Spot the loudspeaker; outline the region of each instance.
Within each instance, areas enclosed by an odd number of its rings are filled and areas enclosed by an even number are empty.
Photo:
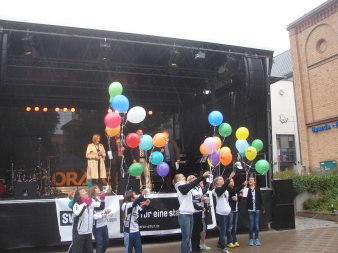
[[[36,199],[37,197],[37,182],[35,181],[31,181],[33,182],[17,182],[15,183],[14,194],[14,198],[17,199]]]
[[[8,40],[8,34],[4,33],[5,34],[0,34],[0,85],[5,86],[7,67],[7,63],[6,65],[7,58]]]
[[[293,204],[294,192],[293,187],[293,183],[292,179],[276,179],[272,181],[273,199],[273,200],[276,205],[281,204]]]
[[[126,191],[132,190],[133,191],[137,194],[140,194],[140,179],[121,179],[118,186],[118,195],[124,195]]]
[[[275,204],[277,205],[273,205],[273,220],[271,224],[270,223],[271,228],[278,230],[291,229],[295,229],[295,220],[294,205],[292,204],[283,204],[279,205]]]
[[[265,82],[264,67],[262,59],[258,58],[246,57],[244,57],[244,63],[246,75],[246,83],[245,96],[256,100],[260,100],[264,98],[265,94]]]

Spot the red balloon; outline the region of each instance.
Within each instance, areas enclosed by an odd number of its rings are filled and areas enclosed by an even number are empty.
[[[119,114],[114,112],[110,112],[112,113],[109,113],[105,116],[104,121],[105,125],[110,128],[114,128],[118,127],[121,123],[122,120]]]
[[[137,147],[140,143],[140,138],[138,134],[134,133],[131,133],[127,135],[126,139],[126,143],[129,147],[133,148]]]

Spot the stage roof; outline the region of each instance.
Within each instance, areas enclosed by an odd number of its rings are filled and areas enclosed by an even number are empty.
[[[240,46],[144,35],[98,30],[57,26],[0,20],[1,52],[1,71],[0,106],[26,106],[69,107],[73,106],[79,109],[104,109],[109,107],[109,99],[108,88],[111,82],[118,81],[124,86],[123,94],[129,99],[131,107],[137,105],[141,106],[148,110],[176,112],[188,107],[207,102],[226,92],[234,92],[239,84],[235,80],[240,80],[245,73],[242,62],[243,57],[261,58],[272,62],[273,51]],[[204,90],[211,90],[212,94],[206,95]]]

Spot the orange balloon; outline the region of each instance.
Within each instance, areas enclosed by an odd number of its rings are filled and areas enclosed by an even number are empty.
[[[109,137],[113,137],[117,135],[119,133],[120,133],[121,126],[119,125],[118,127],[114,128],[112,128],[106,127],[106,132]]]
[[[155,147],[162,147],[166,144],[167,140],[165,135],[162,133],[157,133],[153,138],[153,143]]]
[[[208,154],[204,149],[204,144],[203,142],[200,146],[200,151],[202,155],[208,155]]]
[[[222,165],[226,166],[230,164],[232,160],[232,155],[231,153],[227,151],[223,151],[220,155],[220,161],[222,164]]]
[[[220,148],[222,144],[222,142],[220,138],[216,136],[212,137],[216,140],[217,144],[216,150],[220,149]]]

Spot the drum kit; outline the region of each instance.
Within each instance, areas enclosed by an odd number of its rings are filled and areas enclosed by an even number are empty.
[[[60,192],[52,182],[50,172],[50,159],[55,158],[55,156],[49,156],[45,159],[47,159],[47,169],[41,166],[37,166],[33,169],[29,170],[21,169],[14,169],[14,165],[12,162],[12,166],[11,170],[7,170],[4,172],[9,172],[11,173],[9,178],[10,184],[7,185],[5,192],[10,195],[14,195],[15,184],[18,182],[36,182],[37,188],[37,194],[39,197],[55,195],[59,194]]]

